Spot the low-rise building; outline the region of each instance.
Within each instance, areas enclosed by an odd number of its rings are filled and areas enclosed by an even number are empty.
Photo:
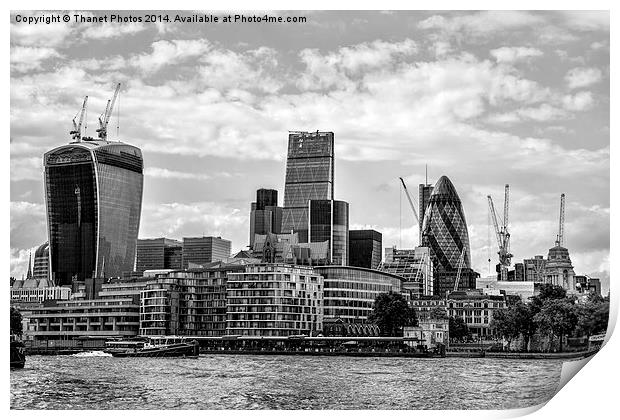
[[[459,317],[463,319],[472,334],[479,337],[486,337],[493,336],[494,332],[490,325],[493,318],[493,313],[506,307],[505,296],[491,296],[483,294],[480,290],[473,290],[471,291],[459,291],[450,293],[447,297],[447,309],[449,317]]]
[[[44,287],[40,288],[36,287],[32,288],[11,288],[10,294],[12,301],[31,302],[42,302],[46,300],[68,300],[71,295],[71,288],[62,286],[56,286],[54,287]]]
[[[484,294],[491,295],[515,295],[520,297],[522,301],[526,302],[531,297],[537,294],[537,290],[533,281],[498,281],[496,277],[492,276],[476,280],[476,289],[480,289]]]
[[[405,326],[403,330],[404,340],[405,344],[414,347],[421,345],[426,346],[427,349],[434,349],[441,346],[447,347],[449,342],[449,322],[448,318],[429,318],[427,319],[420,319],[417,326]]]
[[[409,303],[416,312],[420,320],[432,318],[431,314],[435,310],[442,310],[447,316],[447,312],[446,310],[447,306],[446,299],[436,296],[422,296],[416,299],[412,299]]]

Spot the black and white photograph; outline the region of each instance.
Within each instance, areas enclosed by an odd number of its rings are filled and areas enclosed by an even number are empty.
[[[616,314],[610,314],[610,190],[610,10],[17,10],[14,5],[10,13],[9,129],[10,211],[10,411],[51,410],[506,410],[511,413],[543,406],[564,386],[566,365],[584,363],[604,352]],[[582,404],[596,404],[594,388],[588,388]]]

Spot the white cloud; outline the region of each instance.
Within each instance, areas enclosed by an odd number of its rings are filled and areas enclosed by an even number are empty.
[[[566,95],[562,98],[562,102],[565,109],[572,111],[585,111],[591,109],[594,104],[594,100],[591,92],[587,91],[581,91],[573,95]]]
[[[10,57],[11,67],[11,71],[26,72],[41,69],[41,65],[44,61],[62,56],[53,48],[45,47],[26,47],[16,46],[11,49]]]
[[[538,49],[529,47],[503,47],[489,51],[491,52],[489,53],[495,58],[498,63],[511,63],[526,60],[535,57],[539,57],[543,55],[542,51]]]
[[[484,34],[523,27],[528,27],[542,22],[544,18],[527,12],[517,11],[486,11],[470,14],[465,14],[448,18],[438,15],[434,15],[418,23],[419,29],[438,29],[453,33],[460,32],[472,34]]]
[[[565,79],[570,89],[583,88],[597,83],[601,81],[603,75],[600,69],[596,68],[573,68],[566,74]]]
[[[180,64],[185,60],[199,57],[204,54],[212,48],[211,44],[207,40],[201,39],[196,40],[161,40],[153,42],[151,46],[153,52],[146,54],[142,54],[135,57],[131,60],[132,64],[137,67],[143,72],[148,74],[156,72],[163,67],[167,65],[176,65]]]

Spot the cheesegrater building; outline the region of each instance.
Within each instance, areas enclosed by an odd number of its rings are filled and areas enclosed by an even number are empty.
[[[143,160],[140,148],[119,142],[111,142],[103,140],[77,141],[51,150],[44,155],[46,203],[51,277],[55,285],[70,285],[75,281],[96,277],[119,277],[123,272],[132,270],[135,260],[143,191]]]
[[[289,136],[285,182],[284,201],[284,207],[282,217],[282,233],[299,232],[299,242],[308,242],[308,218],[309,200],[334,200],[334,132],[290,132]]]

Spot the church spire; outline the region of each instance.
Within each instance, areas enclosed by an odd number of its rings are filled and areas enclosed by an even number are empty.
[[[31,279],[32,277],[32,255],[30,250],[29,259],[28,271],[27,274],[26,279]]]

